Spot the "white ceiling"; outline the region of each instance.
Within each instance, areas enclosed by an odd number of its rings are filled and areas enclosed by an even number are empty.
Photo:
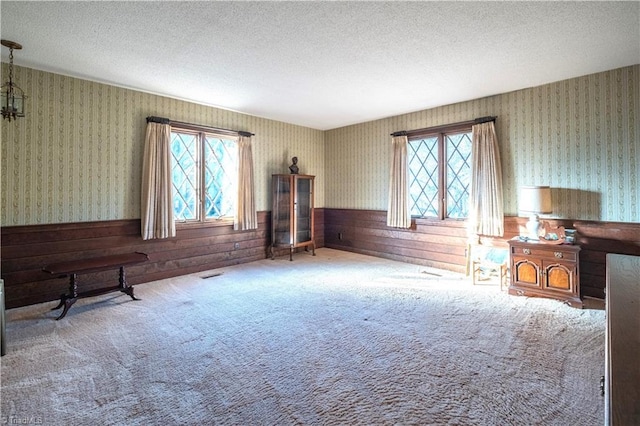
[[[481,2],[357,2],[181,2],[115,1],[73,2],[1,1],[1,37],[23,44],[23,50],[15,52],[15,64],[233,110],[248,114],[324,130],[544,84],[550,82],[640,63],[640,2]],[[8,49],[2,48],[2,60],[7,63]]]

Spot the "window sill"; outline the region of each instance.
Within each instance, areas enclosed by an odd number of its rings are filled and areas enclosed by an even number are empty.
[[[443,219],[436,218],[422,217],[412,217],[412,221],[417,225],[432,226],[443,226],[462,227],[466,226],[467,220],[466,218],[462,219],[447,218]]]
[[[176,230],[187,229],[194,229],[216,227],[233,226],[235,220],[231,219],[222,219],[220,220],[214,220],[202,222],[175,222]]]

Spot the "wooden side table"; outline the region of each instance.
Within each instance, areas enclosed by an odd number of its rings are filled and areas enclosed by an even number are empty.
[[[640,314],[640,256],[621,255],[609,253],[607,257],[606,288],[606,316],[607,317],[605,347],[605,425],[640,425]]]
[[[581,249],[579,245],[553,244],[535,241],[524,241],[516,238],[509,241],[510,251],[511,280],[508,293],[514,295],[545,297],[560,300],[574,307],[582,308],[583,304],[580,294],[579,265],[579,253]]]

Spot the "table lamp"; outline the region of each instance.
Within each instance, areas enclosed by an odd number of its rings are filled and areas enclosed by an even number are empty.
[[[529,220],[526,225],[527,233],[526,237],[531,240],[538,240],[540,227],[539,214],[548,214],[552,212],[551,195],[551,191],[549,186],[523,186],[520,190],[520,211],[529,214]]]

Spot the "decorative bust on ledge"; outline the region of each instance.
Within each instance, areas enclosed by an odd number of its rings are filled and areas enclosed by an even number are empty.
[[[298,158],[294,156],[292,159],[292,165],[290,166],[289,167],[291,174],[298,174],[299,170],[298,165],[297,167]]]

